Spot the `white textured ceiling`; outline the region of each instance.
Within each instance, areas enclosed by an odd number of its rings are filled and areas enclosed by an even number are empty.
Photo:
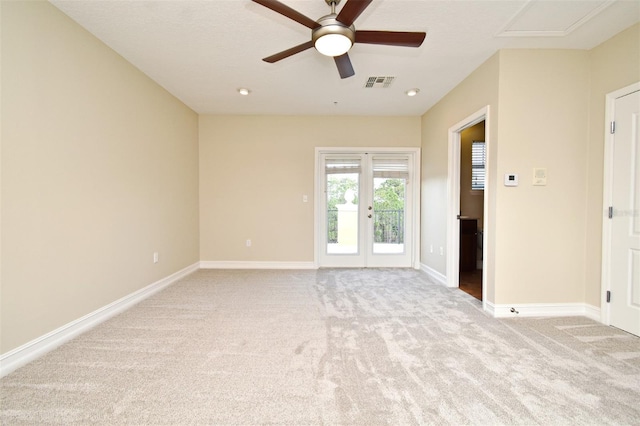
[[[640,20],[640,0],[375,0],[354,23],[357,30],[427,31],[427,36],[421,48],[412,48],[357,44],[349,52],[356,76],[340,80],[334,61],[311,49],[273,64],[265,63],[260,59],[310,40],[310,29],[249,0],[168,0],[154,1],[132,0],[51,0],[53,4],[198,113],[209,114],[362,115],[421,115],[500,48],[553,48],[590,49]],[[314,20],[331,12],[324,0],[280,0]],[[369,76],[395,76],[390,88],[364,89]],[[244,97],[237,94],[239,86],[251,89],[251,96]],[[420,88],[420,95],[410,98],[404,92],[411,88]]]

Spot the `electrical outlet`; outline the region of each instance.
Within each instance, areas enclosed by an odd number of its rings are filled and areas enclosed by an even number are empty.
[[[153,255],[153,263],[158,263],[159,259],[159,254],[158,252],[154,252]]]
[[[441,246],[439,250],[441,256],[445,255],[444,254],[444,248]]]
[[[247,239],[246,242],[246,247],[250,247],[252,246],[252,242],[251,239]]]

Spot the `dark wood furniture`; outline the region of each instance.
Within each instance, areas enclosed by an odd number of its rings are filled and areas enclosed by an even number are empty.
[[[476,269],[477,257],[477,235],[478,231],[477,224],[477,219],[461,218],[460,221],[460,242],[459,265],[460,271],[472,271]]]

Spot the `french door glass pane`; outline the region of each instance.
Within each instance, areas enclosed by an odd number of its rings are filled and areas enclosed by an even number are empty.
[[[405,233],[404,229],[405,219],[406,178],[399,178],[374,177],[373,234],[373,253],[378,254],[397,254],[404,253],[405,249],[404,240]]]
[[[359,197],[359,171],[350,173],[337,173],[327,167],[326,179],[327,231],[327,254],[358,254],[359,215],[358,209]]]

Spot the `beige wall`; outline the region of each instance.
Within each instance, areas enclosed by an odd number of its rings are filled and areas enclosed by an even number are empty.
[[[496,272],[495,279],[496,303],[556,303],[583,302],[585,271],[584,248],[585,243],[586,163],[586,144],[588,119],[589,85],[588,52],[573,50],[503,50],[500,56],[500,110],[498,136],[499,140],[497,174],[499,178],[508,173],[519,173],[520,184],[517,188],[497,184],[495,256]],[[547,168],[548,184],[544,186],[532,186],[533,167]]]
[[[445,274],[446,260],[437,253],[430,254],[427,247],[445,245],[446,221],[444,209],[429,209],[434,205],[446,205],[447,149],[447,129],[480,108],[483,103],[491,106],[490,138],[489,231],[490,246],[485,246],[489,264],[487,275],[488,300],[495,304],[522,303],[583,303],[600,306],[600,284],[602,205],[602,177],[605,94],[640,80],[640,25],[634,25],[591,51],[563,50],[502,50],[472,74],[422,117],[423,201],[422,224],[422,263]],[[547,168],[548,186],[532,186],[533,167]],[[504,173],[519,173],[520,187],[505,188],[502,181]]]
[[[498,83],[500,54],[496,53],[433,107],[422,116],[422,169],[421,254],[421,263],[446,276],[446,257],[439,254],[439,248],[443,247],[445,254],[447,245],[446,237],[447,221],[448,132],[449,128],[479,111],[487,105],[490,109],[490,116],[487,125],[490,143],[488,151],[488,177],[487,188],[495,188],[495,168],[498,143],[496,132],[498,120]],[[493,301],[493,254],[487,251],[492,245],[485,245],[485,253],[488,264],[486,273],[488,277],[488,299]],[[490,191],[488,209],[492,211],[495,200],[491,195],[496,191]],[[496,227],[489,223],[489,229],[485,231],[485,242],[493,237],[487,232]],[[431,246],[435,247],[433,253],[429,250]]]
[[[2,164],[2,222],[1,353],[5,353],[198,261],[198,116],[47,2],[1,2],[2,16]],[[153,251],[160,253],[160,263],[152,264]]]
[[[313,262],[314,172],[315,147],[420,147],[420,117],[349,117],[327,116],[323,117],[277,116],[200,116],[200,255],[202,261],[242,261]],[[302,195],[308,195],[309,203],[302,203]],[[252,239],[252,247],[248,248],[245,243],[247,239]]]
[[[423,116],[423,173],[428,175],[430,170],[440,170],[438,179],[433,182],[423,179],[423,199],[432,199],[425,192],[434,184],[441,195],[436,205],[446,205],[447,145],[447,129],[480,108],[483,103],[490,106],[489,189],[489,228],[485,232],[485,254],[487,265],[487,300],[492,303],[546,303],[581,302],[584,277],[585,170],[586,107],[588,99],[588,65],[586,52],[537,50],[502,50]],[[423,217],[438,216],[428,225],[423,224],[423,263],[445,274],[445,259],[425,251],[434,236],[444,242],[446,235],[445,210],[433,214],[423,210]],[[551,182],[545,187],[531,186],[533,167],[547,167]],[[504,173],[519,173],[520,187],[505,188],[502,181]],[[428,145],[437,140],[437,148]],[[438,156],[429,155],[437,149]],[[474,108],[469,107],[469,102],[475,102]]]
[[[606,94],[640,81],[640,23],[624,31],[592,50],[589,55],[591,76],[590,83],[590,102],[587,147],[587,196],[586,211],[587,215],[586,232],[586,277],[585,302],[596,306],[600,306],[601,288],[602,220],[603,214],[603,179],[605,120],[605,98]]]

